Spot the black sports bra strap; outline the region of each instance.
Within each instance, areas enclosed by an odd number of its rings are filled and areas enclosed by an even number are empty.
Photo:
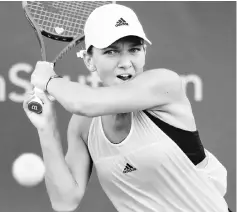
[[[162,131],[174,141],[187,156],[193,163],[195,165],[196,165],[202,161],[205,157],[205,151],[200,139],[199,132],[197,131],[188,131],[177,128],[163,121],[156,117],[152,116],[149,112],[145,111],[143,111]]]

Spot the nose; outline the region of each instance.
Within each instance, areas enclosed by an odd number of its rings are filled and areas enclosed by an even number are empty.
[[[121,55],[119,60],[118,63],[118,68],[126,70],[130,68],[131,66],[132,68],[132,62],[130,57],[126,54],[122,55]]]

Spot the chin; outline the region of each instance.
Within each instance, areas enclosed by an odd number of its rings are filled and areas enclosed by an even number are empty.
[[[116,83],[117,84],[122,84],[127,82],[131,80],[132,78],[125,80],[118,79]]]

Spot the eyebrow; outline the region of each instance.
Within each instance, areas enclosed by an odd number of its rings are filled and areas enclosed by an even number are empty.
[[[112,49],[116,49],[116,50],[120,48],[115,44],[113,44],[101,50],[106,50],[111,48]],[[143,44],[136,42],[138,43],[132,43],[128,46],[130,47],[133,47],[142,45]]]

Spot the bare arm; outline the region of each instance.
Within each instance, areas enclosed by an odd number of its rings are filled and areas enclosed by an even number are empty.
[[[65,158],[71,172],[80,188],[80,194],[81,199],[83,197],[86,190],[87,185],[92,172],[92,170],[93,162],[88,149],[87,142],[87,137],[86,137],[82,135],[88,134],[88,130],[89,126],[88,123],[88,118],[76,115],[72,115],[68,128],[67,136],[68,142],[68,150]]]
[[[92,165],[91,159],[89,155],[87,147],[80,135],[80,133],[76,127],[80,127],[80,124],[78,124],[76,119],[73,116],[69,123],[68,132],[68,150],[65,157],[64,157],[61,144],[60,136],[57,130],[53,132],[39,132],[40,140],[45,164],[46,168],[46,174],[45,178],[46,186],[50,199],[52,206],[55,211],[71,211],[75,210],[78,206],[84,194],[91,173]]]
[[[153,70],[147,71],[139,75],[132,80],[119,85],[108,87],[92,88],[88,86],[72,82],[62,79],[56,79],[51,81],[48,87],[49,93],[53,96],[69,111],[73,113],[82,114],[88,116],[97,116],[125,112],[129,112],[138,110],[142,110],[158,106],[162,106],[180,100],[183,95],[181,87],[181,79],[175,72],[164,69],[157,69]]]
[[[27,94],[23,104],[24,111],[33,125],[35,126],[38,131],[45,167],[45,182],[48,193],[53,209],[57,211],[72,211],[76,209],[80,202],[84,194],[91,171],[92,163],[88,150],[81,136],[84,135],[85,123],[85,117],[81,118],[74,115],[71,119],[68,128],[68,150],[65,158],[57,125],[57,117],[53,102],[49,100],[45,93],[38,93],[38,96],[44,104],[42,104],[43,109],[41,114],[37,114],[29,110],[28,107],[29,102],[34,98],[34,93],[32,92]]]

